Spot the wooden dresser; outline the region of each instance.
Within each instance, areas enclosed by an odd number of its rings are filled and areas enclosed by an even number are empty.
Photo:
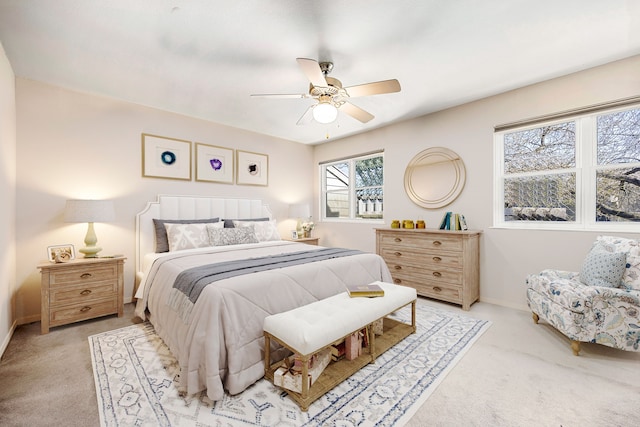
[[[123,315],[123,268],[125,257],[117,258],[82,258],[63,263],[42,263],[38,267],[41,271],[41,334],[49,333],[49,328],[111,314]]]
[[[479,299],[479,245],[480,231],[455,231],[428,229],[376,229],[376,251],[386,262],[390,270],[394,283],[414,287],[419,295],[459,304],[465,310],[469,310],[471,304]]]

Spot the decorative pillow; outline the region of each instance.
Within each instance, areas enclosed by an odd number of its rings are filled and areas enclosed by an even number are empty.
[[[237,228],[222,228],[208,227],[209,241],[212,246],[220,246],[251,243],[259,243],[252,226],[247,227]]]
[[[621,287],[630,290],[640,290],[640,244],[637,240],[620,237],[610,236],[598,236],[595,244],[608,252],[623,253],[627,254],[626,268],[622,278],[622,282]]]
[[[580,274],[580,281],[585,284],[591,286],[617,287],[620,286],[622,277],[626,267],[626,253],[607,252],[595,246],[584,260]]]
[[[177,223],[181,224],[194,223],[216,223],[221,220],[218,218],[210,218],[206,219],[199,219],[181,220],[159,219],[153,219],[155,230],[155,236],[156,248],[155,252],[159,253],[164,252],[168,252],[169,248],[166,229],[164,225],[166,223]]]
[[[253,226],[254,228],[255,234],[259,242],[270,241],[276,241],[281,240],[279,233],[276,226],[276,220],[264,221],[233,221],[234,228],[239,228]]]
[[[252,222],[259,221],[268,221],[271,219],[269,218],[266,217],[262,218],[256,218],[250,219],[252,218],[246,219],[223,219],[225,228],[234,228],[234,222],[237,221],[248,221]]]
[[[166,223],[165,226],[167,233],[169,251],[173,251],[198,248],[211,246],[208,231],[208,226],[221,229],[223,227],[223,223],[220,222],[216,223],[190,223],[186,224],[174,223]]]

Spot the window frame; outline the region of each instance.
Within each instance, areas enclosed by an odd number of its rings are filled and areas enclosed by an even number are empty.
[[[378,224],[384,223],[384,210],[385,176],[384,151],[382,150],[323,162],[319,164],[320,186],[320,198],[319,202],[320,212],[319,218],[323,222],[357,223]],[[357,210],[355,166],[357,161],[375,157],[382,157],[382,179],[383,181],[381,186],[383,198],[382,207],[382,218],[361,218],[357,217]],[[330,217],[326,216],[326,207],[327,183],[326,176],[327,168],[333,165],[342,163],[348,163],[350,173],[348,186],[349,202],[349,217]]]
[[[583,114],[578,114],[570,116],[563,115],[555,119],[543,120],[532,120],[532,124],[512,127],[495,131],[493,143],[494,152],[493,179],[493,228],[528,230],[553,230],[576,231],[617,232],[640,232],[640,223],[631,221],[620,222],[612,221],[596,221],[597,177],[597,172],[602,170],[613,169],[640,164],[636,163],[605,165],[598,165],[597,152],[597,116],[612,114],[623,111],[640,109],[640,103],[613,108],[601,109]],[[520,173],[504,175],[504,136],[510,133],[552,125],[569,121],[574,121],[576,126],[575,155],[575,168],[562,169],[563,172],[576,174],[576,216],[575,221],[506,221],[504,206],[504,181],[506,177],[523,176],[536,176],[549,175],[560,170],[550,170],[545,173]]]

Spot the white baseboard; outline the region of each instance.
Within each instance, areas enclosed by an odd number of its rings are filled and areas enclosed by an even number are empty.
[[[3,341],[1,346],[0,347],[0,357],[2,357],[9,344],[10,341],[17,326],[17,322],[15,320],[9,330],[7,335]]]

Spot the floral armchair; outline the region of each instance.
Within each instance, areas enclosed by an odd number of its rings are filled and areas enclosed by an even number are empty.
[[[535,323],[541,318],[549,323],[571,340],[571,347],[575,355],[579,354],[581,342],[590,342],[630,351],[640,351],[640,241],[610,236],[599,236],[585,259],[580,272],[548,270],[527,277],[527,301]]]

